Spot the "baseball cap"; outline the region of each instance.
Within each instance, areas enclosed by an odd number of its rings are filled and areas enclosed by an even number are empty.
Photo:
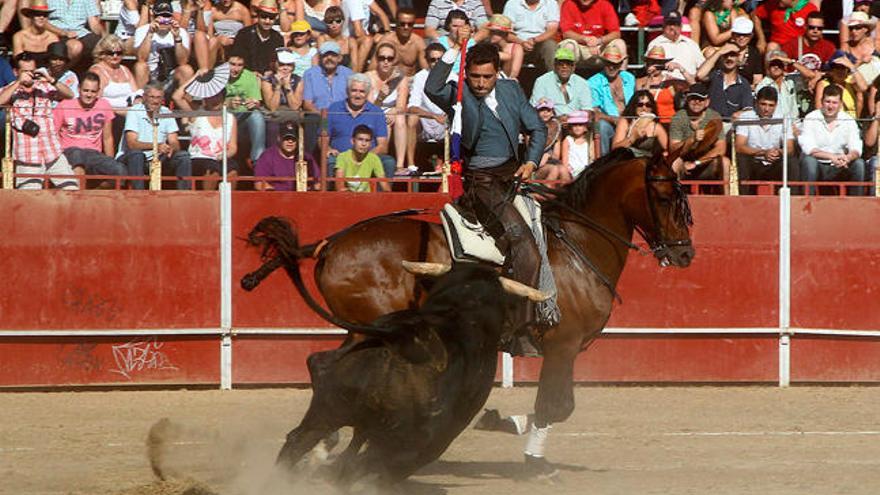
[[[566,61],[575,62],[575,55],[573,51],[568,48],[563,47],[556,50],[555,55],[555,60],[560,61]]]
[[[341,54],[341,49],[338,43],[334,41],[327,41],[320,45],[318,52],[319,51],[320,56],[329,53]]]
[[[691,98],[708,99],[708,90],[707,86],[703,83],[695,83],[687,90],[686,97]]]
[[[578,110],[579,111],[574,111],[568,114],[567,119],[567,124],[585,124],[590,122],[590,114],[588,111]]]
[[[305,33],[311,31],[311,27],[308,21],[303,20],[299,20],[292,23],[290,27],[290,33]]]
[[[173,8],[170,2],[166,2],[162,2],[156,3],[153,7],[152,11],[155,16],[169,16],[173,15]]]
[[[276,54],[278,62],[282,64],[296,64],[296,58],[294,54],[291,50],[284,48],[280,48],[276,50]]]
[[[291,120],[287,120],[280,124],[279,133],[280,138],[291,137],[298,139],[299,134],[299,130],[298,126],[295,122]]]
[[[682,25],[682,18],[679,12],[673,10],[666,14],[663,19],[663,24],[667,25],[672,24]]]
[[[549,98],[543,97],[536,102],[535,106],[536,110],[545,109],[554,109],[555,107],[553,100]]]
[[[753,21],[745,17],[737,17],[734,21],[731,28],[732,33],[745,35],[752,34],[754,30],[754,25]]]

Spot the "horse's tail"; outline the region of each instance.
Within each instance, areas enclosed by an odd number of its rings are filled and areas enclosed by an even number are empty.
[[[262,251],[262,258],[266,261],[259,269],[244,276],[241,281],[242,288],[251,292],[264,279],[276,269],[283,267],[299,293],[310,309],[332,324],[353,332],[376,336],[387,336],[393,333],[388,330],[372,326],[355,324],[341,319],[330,313],[314,299],[304,283],[299,263],[301,259],[319,255],[319,246],[327,242],[327,240],[308,246],[299,246],[298,236],[296,231],[289,220],[279,217],[266,217],[259,221],[249,234],[247,240],[250,245],[260,247]]]
[[[722,131],[723,127],[723,122],[719,119],[714,119],[708,123],[704,129],[702,140],[697,141],[696,135],[689,138],[684,141],[675,149],[670,151],[666,158],[667,164],[671,165],[679,157],[686,161],[692,161],[704,155],[715,146],[719,135]]]

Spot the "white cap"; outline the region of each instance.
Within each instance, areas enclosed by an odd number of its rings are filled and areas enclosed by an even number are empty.
[[[296,59],[293,53],[289,50],[277,50],[277,59],[279,63],[284,64],[295,64]]]
[[[731,29],[734,34],[740,34],[745,35],[752,34],[754,30],[754,23],[749,19],[745,17],[737,17],[734,21]]]

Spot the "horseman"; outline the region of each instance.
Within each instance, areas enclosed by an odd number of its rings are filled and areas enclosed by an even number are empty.
[[[528,181],[540,162],[547,131],[545,126],[515,80],[499,79],[500,58],[497,47],[487,43],[478,43],[467,50],[464,67],[466,83],[462,89],[461,142],[464,165],[464,193],[457,203],[465,215],[477,218],[495,239],[499,249],[506,257],[507,276],[531,287],[537,287],[540,269],[540,254],[530,228],[513,205],[517,181]],[[459,47],[465,46],[470,34],[468,25],[458,31],[463,41],[448,50],[430,72],[425,83],[425,94],[449,115],[451,121],[458,88],[455,81],[448,81],[454,62],[460,58]],[[513,318],[514,330],[523,331],[536,322],[533,303],[527,302]],[[529,144],[524,157],[519,157],[519,137],[522,132],[530,135]]]

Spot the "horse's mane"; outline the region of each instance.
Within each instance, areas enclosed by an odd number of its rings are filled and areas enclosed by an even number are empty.
[[[623,162],[637,158],[628,148],[617,148],[593,162],[572,182],[559,189],[553,190],[556,194],[556,200],[574,209],[581,210],[592,195],[591,191],[595,183],[596,179]],[[552,202],[549,206],[552,210]]]

